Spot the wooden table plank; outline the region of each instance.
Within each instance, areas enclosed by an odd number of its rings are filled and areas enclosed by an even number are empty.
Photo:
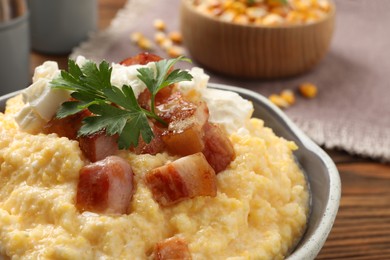
[[[344,153],[341,155],[334,151],[330,151],[331,156],[336,162],[340,174],[342,185],[342,193],[339,212],[337,216],[332,230],[323,248],[317,258],[322,259],[390,259],[390,165],[377,162],[357,157],[350,156]]]

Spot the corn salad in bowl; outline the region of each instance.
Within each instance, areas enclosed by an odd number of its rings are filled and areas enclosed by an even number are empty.
[[[184,43],[192,58],[197,61],[204,67],[221,74],[244,78],[277,78],[297,75],[308,71],[316,66],[326,54],[330,45],[334,29],[335,5],[329,0],[293,0],[289,1],[277,0],[260,1],[228,0],[183,0],[181,7],[181,29]]]
[[[327,0],[250,0],[195,0],[194,4],[199,12],[219,19],[226,22],[232,22],[245,25],[249,24],[263,26],[272,26],[306,24],[315,22],[326,17],[331,10],[331,3]]]

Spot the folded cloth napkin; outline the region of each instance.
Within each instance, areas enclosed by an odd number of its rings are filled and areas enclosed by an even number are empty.
[[[334,36],[328,53],[318,66],[305,74],[286,79],[270,80],[246,80],[229,78],[206,71],[210,76],[210,82],[227,84],[250,89],[266,96],[287,89],[296,90],[299,85],[304,82],[312,82],[318,87],[319,93],[315,99],[308,100],[298,95],[296,104],[286,109],[286,114],[305,132],[317,143],[327,148],[335,148],[342,149],[350,153],[385,161],[390,161],[390,81],[388,77],[390,70],[390,36],[388,26],[390,22],[390,1],[386,0],[367,1],[363,0],[336,0],[336,22]],[[180,0],[129,0],[124,8],[119,12],[108,29],[91,36],[89,40],[78,47],[72,53],[71,57],[82,55],[90,59],[98,61],[103,59],[114,62],[118,62],[124,58],[139,53],[141,49],[130,42],[130,35],[134,32],[141,32],[152,40],[155,32],[153,21],[158,18],[165,20],[168,31],[180,30],[179,11]],[[163,57],[168,57],[162,50],[156,48],[155,52]]]

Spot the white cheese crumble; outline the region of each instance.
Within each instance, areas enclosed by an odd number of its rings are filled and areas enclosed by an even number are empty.
[[[138,69],[144,67],[151,68],[155,70],[155,64],[156,63],[152,62],[145,65],[136,65],[126,66],[114,63],[112,65],[111,84],[117,87],[122,87],[123,85],[127,85],[131,87],[133,90],[136,97],[137,97],[146,89],[146,85],[136,76],[139,74]]]
[[[178,89],[184,93],[187,93],[194,89],[200,92],[203,99],[208,105],[210,116],[209,121],[220,125],[224,127],[228,134],[230,134],[245,126],[246,122],[250,119],[254,110],[253,105],[250,101],[244,99],[236,93],[230,91],[207,88],[209,77],[208,75],[204,73],[203,69],[195,67],[188,72],[194,77],[191,81],[186,81],[178,83]]]
[[[23,108],[15,116],[15,120],[22,131],[28,132],[33,134],[39,132],[43,125],[53,117],[61,104],[70,98],[70,92],[65,90],[53,89],[50,86],[50,81],[56,77],[60,72],[57,62],[48,61],[37,67],[34,72],[33,81],[32,85],[22,91],[23,101],[25,104]]]

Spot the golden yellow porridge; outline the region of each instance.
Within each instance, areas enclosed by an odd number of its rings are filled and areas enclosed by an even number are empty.
[[[281,259],[285,257],[303,234],[308,216],[308,204],[309,196],[304,175],[296,163],[292,153],[297,148],[294,143],[276,136],[271,129],[265,127],[262,120],[250,117],[253,109],[251,103],[231,93],[215,92],[206,88],[207,76],[199,69],[192,69],[189,73],[193,75],[193,80],[175,86],[186,96],[205,100],[208,106],[211,121],[223,128],[234,150],[234,157],[224,169],[215,174],[216,195],[193,196],[166,206],[157,199],[144,177],[154,169],[173,162],[181,157],[165,150],[154,154],[138,153],[130,149],[116,151],[114,155],[125,160],[131,167],[134,176],[133,195],[126,205],[126,213],[107,213],[90,210],[81,210],[77,205],[80,172],[83,167],[93,164],[83,152],[77,140],[61,137],[56,133],[46,133],[21,130],[20,113],[26,105],[27,99],[21,95],[8,100],[5,112],[0,114],[0,254],[16,259],[167,259],[155,253],[156,244],[170,238],[178,238],[185,241],[189,254],[185,259]],[[114,63],[111,82],[130,81],[130,67]],[[42,78],[51,79],[59,73],[47,73],[56,65],[44,64],[36,70],[33,85]]]

